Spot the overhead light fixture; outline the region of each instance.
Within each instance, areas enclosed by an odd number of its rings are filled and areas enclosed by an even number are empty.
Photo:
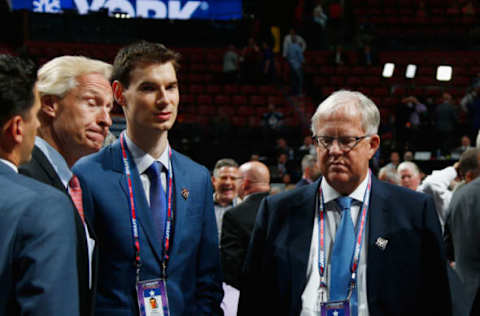
[[[443,65],[444,66],[439,66],[437,67],[436,78],[439,81],[450,81],[452,76],[452,67]]]
[[[413,64],[408,64],[406,69],[405,76],[407,78],[411,78],[409,79],[415,78],[416,74],[417,66]]]
[[[385,63],[383,69],[382,76],[385,78],[389,78],[393,76],[393,73],[395,68],[395,64],[393,63]]]

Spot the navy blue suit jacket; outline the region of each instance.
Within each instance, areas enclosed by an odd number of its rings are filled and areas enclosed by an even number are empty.
[[[212,187],[208,170],[175,151],[172,151],[173,184],[174,188],[172,198],[175,217],[173,237],[167,271],[167,288],[171,315],[211,315],[222,314],[220,305],[223,295],[218,244],[218,236],[214,214]],[[138,311],[135,289],[135,256],[127,182],[121,152],[120,142],[118,141],[97,153],[81,159],[72,169],[80,180],[82,187],[85,213],[93,225],[99,246],[99,272],[96,302],[96,315],[109,316],[137,315]],[[135,198],[140,244],[141,265],[140,280],[160,278],[162,257],[160,244],[155,234],[149,208],[139,174],[130,155],[130,162]],[[188,197],[181,192],[188,192]]]
[[[367,283],[367,297],[370,316],[419,315],[451,315],[451,307],[445,255],[441,240],[441,230],[431,197],[400,187],[381,182],[373,177],[370,205],[368,214]],[[239,315],[299,315],[301,310],[301,297],[306,285],[307,267],[312,236],[315,206],[315,197],[320,181],[285,193],[271,196],[263,200],[249,247],[245,267],[245,279],[241,291]],[[384,251],[375,244],[379,236],[389,241]]]
[[[56,189],[16,173],[4,163],[0,163],[0,315],[20,315],[52,316],[79,315],[78,281],[76,270],[76,254],[75,249],[76,241],[75,226],[72,205],[68,198]]]

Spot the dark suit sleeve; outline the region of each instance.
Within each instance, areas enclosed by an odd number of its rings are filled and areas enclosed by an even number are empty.
[[[196,315],[223,315],[223,311],[220,306],[223,298],[222,279],[219,250],[218,233],[214,212],[213,197],[213,191],[211,182],[207,172],[205,172],[205,205],[202,223],[202,234],[200,244],[198,249],[197,264],[196,301]]]
[[[19,307],[22,315],[54,316],[79,315],[79,302],[78,283],[76,267],[76,238],[74,221],[72,215],[72,207],[70,201],[60,194],[44,197],[41,202],[34,200],[28,207],[20,221],[15,242],[14,275],[16,285],[15,289]]]
[[[242,236],[240,224],[235,219],[231,212],[227,211],[223,218],[221,238],[221,256],[224,279],[226,283],[240,290],[240,277],[245,257],[246,250],[242,244]]]
[[[447,262],[442,237],[441,228],[432,197],[427,197],[424,213],[424,243],[423,247],[424,251],[424,255],[425,273],[423,285],[424,289],[423,293],[429,293],[430,297],[438,298],[437,303],[430,305],[431,307],[435,305],[436,310],[431,312],[436,315],[451,315],[452,308],[450,288],[447,269]]]
[[[240,296],[238,311],[238,316],[264,315],[268,315],[268,307],[263,311],[264,303],[264,296],[270,293],[262,291],[262,285],[265,284],[264,266],[269,264],[264,257],[267,234],[268,212],[268,198],[262,200],[257,216],[255,225],[249,245],[243,269]]]

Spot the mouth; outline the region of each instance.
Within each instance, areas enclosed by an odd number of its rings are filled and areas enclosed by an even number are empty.
[[[228,188],[230,189],[223,189],[222,192],[224,194],[232,194],[234,193],[234,189],[232,188]]]
[[[106,132],[102,131],[92,130],[87,130],[86,135],[87,138],[97,143],[103,143],[106,136]]]
[[[329,164],[329,168],[333,171],[344,171],[346,168],[344,164],[337,162],[332,162]]]
[[[156,113],[154,116],[157,120],[164,121],[166,121],[170,119],[172,114],[171,112],[158,112],[160,113]]]

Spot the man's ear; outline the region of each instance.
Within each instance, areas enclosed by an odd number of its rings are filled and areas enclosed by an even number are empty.
[[[215,177],[213,176],[211,176],[211,180],[213,187],[215,184]]]
[[[58,108],[59,97],[52,95],[44,95],[43,97],[42,95],[40,99],[41,103],[41,107],[40,112],[47,116],[52,118],[56,117],[57,112]]]
[[[9,146],[13,146],[22,142],[24,134],[24,122],[23,118],[19,115],[15,115],[2,126],[2,137],[4,142]]]
[[[113,95],[116,102],[122,107],[126,105],[126,101],[124,95],[123,96],[124,89],[123,85],[117,80],[115,80],[112,84]]]
[[[375,134],[371,136],[370,137],[369,145],[370,143],[369,159],[371,159],[374,155],[375,153],[378,149],[380,145],[380,137],[376,134]]]
[[[466,183],[467,183],[471,182],[474,178],[474,174],[472,170],[468,170],[465,174],[464,178]]]

